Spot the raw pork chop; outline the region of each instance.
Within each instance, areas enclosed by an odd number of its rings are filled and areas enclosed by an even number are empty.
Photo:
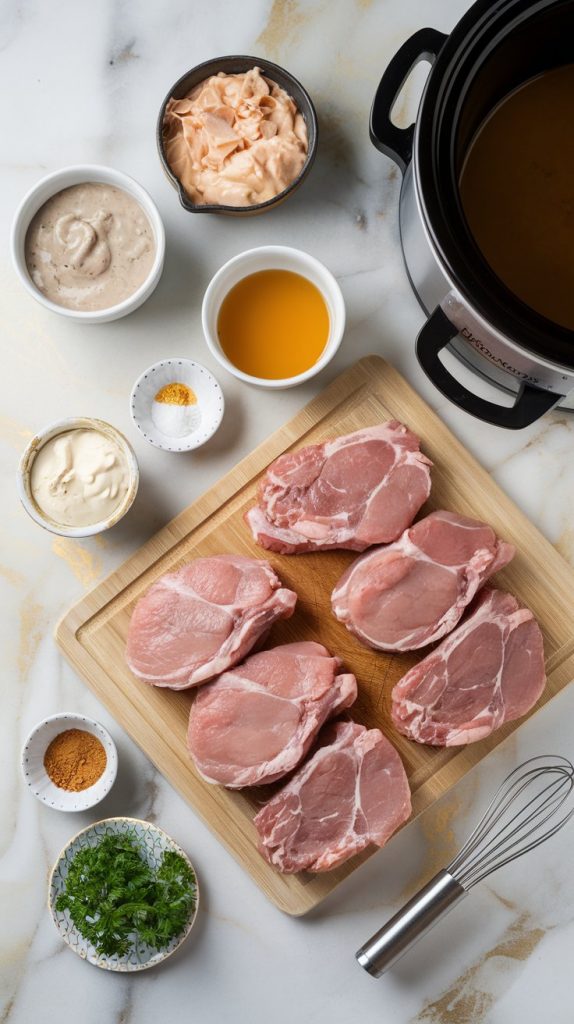
[[[435,511],[408,529],[396,543],[372,551],[357,559],[343,575],[333,591],[332,604],[335,616],[364,643],[375,648],[390,651],[403,651],[417,649],[439,639],[453,629],[478,590],[492,574],[508,563],[514,555],[513,546],[499,540],[487,524],[447,511]]]
[[[546,685],[542,635],[531,610],[520,607],[514,597],[500,590],[486,589],[478,598],[473,613],[430,654],[414,667],[397,683],[392,692],[392,715],[396,728],[414,741],[440,746],[456,746],[482,739],[506,722],[522,716],[536,703]]]
[[[188,733],[188,747],[200,774],[208,781],[235,788],[275,781],[294,769],[305,756],[322,724],[340,710],[349,707],[357,697],[357,684],[354,674],[338,674],[340,659],[331,656],[325,647],[316,642],[299,642],[276,647],[253,655],[235,669],[228,671],[200,690],[191,709]]]
[[[268,469],[259,489],[258,504],[247,513],[246,518],[256,541],[265,548],[287,554],[305,551],[341,548],[362,551],[371,545],[395,540],[411,522],[430,493],[430,462],[419,450],[419,439],[400,422],[390,421],[280,456]]]
[[[136,604],[129,626],[126,655],[129,668],[140,678],[153,685],[181,689],[196,685],[212,678],[240,661],[266,633],[277,619],[291,617],[298,596],[283,586],[268,562],[232,555],[219,556],[198,558],[173,573],[166,574],[156,581]]]
[[[321,734],[322,745],[281,790],[263,807],[253,821],[260,836],[259,849],[268,861],[285,874],[304,870],[325,871],[343,862],[373,842],[382,847],[398,827],[409,817],[411,810],[410,789],[399,754],[378,729],[369,730],[353,722],[339,722],[325,727]]]

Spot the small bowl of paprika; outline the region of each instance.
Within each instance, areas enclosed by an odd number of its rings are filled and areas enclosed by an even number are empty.
[[[64,812],[84,811],[98,804],[109,792],[116,778],[118,761],[116,746],[109,732],[99,723],[82,715],[70,712],[65,712],[48,717],[35,726],[27,738],[22,751],[21,765],[24,780],[36,797],[48,806]]]

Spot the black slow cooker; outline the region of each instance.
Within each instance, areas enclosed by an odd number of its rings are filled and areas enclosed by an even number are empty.
[[[446,397],[471,414],[496,425],[512,428],[526,427],[574,391],[574,333],[539,314],[511,292],[488,265],[468,229],[460,201],[458,182],[464,156],[479,126],[500,100],[526,81],[549,69],[574,62],[574,0],[478,0],[448,36],[431,28],[422,29],[405,42],[389,64],[378,87],[371,112],[370,133],[374,145],[397,164],[403,174],[399,215],[403,254],[410,281],[428,317],[416,342],[417,357],[426,374]],[[447,346],[471,368],[516,396],[514,405],[509,408],[476,396],[450,373],[439,356]],[[421,100],[416,123],[403,130],[391,122],[390,113],[398,94],[414,66],[423,59],[432,64]]]

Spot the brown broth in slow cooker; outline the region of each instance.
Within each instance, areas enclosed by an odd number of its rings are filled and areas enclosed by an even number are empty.
[[[462,204],[470,230],[489,265],[509,289],[530,307],[561,326],[574,330],[574,63],[544,73],[530,80],[502,100],[476,132],[464,161],[459,183]]]

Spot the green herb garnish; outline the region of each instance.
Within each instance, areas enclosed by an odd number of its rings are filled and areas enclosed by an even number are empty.
[[[106,834],[97,845],[79,851],[70,864],[64,890],[58,897],[55,904],[58,911],[68,910],[72,921],[82,936],[92,944],[99,955],[125,955],[132,947],[138,950],[143,942],[156,950],[164,949],[171,940],[182,932],[196,903],[197,892],[195,875],[184,858],[174,851],[164,851],[159,868],[152,868],[142,855],[137,835],[133,830],[124,834]]]

